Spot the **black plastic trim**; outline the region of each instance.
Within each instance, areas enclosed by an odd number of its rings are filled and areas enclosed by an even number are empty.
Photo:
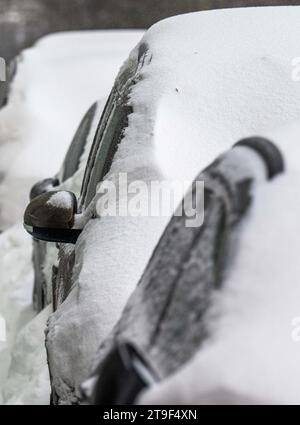
[[[263,159],[266,164],[268,172],[268,179],[271,179],[277,175],[283,172],[285,168],[284,164],[284,160],[281,152],[277,146],[274,143],[267,139],[262,137],[252,137],[239,140],[233,147],[244,146],[254,149]]]
[[[25,230],[34,238],[38,240],[42,240],[47,242],[51,242],[66,243],[75,244],[83,229],[59,229],[32,227],[24,225]]]

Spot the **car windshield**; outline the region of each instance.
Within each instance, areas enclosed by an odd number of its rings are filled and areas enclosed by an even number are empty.
[[[128,125],[128,116],[132,112],[132,108],[128,103],[128,98],[130,90],[136,81],[135,77],[140,65],[145,61],[143,59],[147,53],[147,49],[143,44],[139,50],[139,54],[137,58],[130,57],[123,69],[120,73],[109,97],[102,115],[90,153],[82,187],[80,202],[81,207],[86,208],[96,194],[97,185],[103,178],[109,170],[115,153],[123,136],[124,130]]]

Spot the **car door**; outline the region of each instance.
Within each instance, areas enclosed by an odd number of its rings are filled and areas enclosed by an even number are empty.
[[[103,112],[88,159],[79,200],[79,212],[84,216],[96,193],[98,183],[103,180],[110,168],[115,154],[124,134],[124,130],[128,125],[128,117],[132,112],[132,108],[128,103],[130,92],[132,88],[139,78],[140,72],[145,63],[150,61],[151,57],[146,46],[142,44],[139,49],[139,53],[136,58],[130,57],[119,73]],[[53,274],[53,302],[54,310],[65,300],[72,286],[72,273],[75,262],[75,245],[59,243],[58,267]]]

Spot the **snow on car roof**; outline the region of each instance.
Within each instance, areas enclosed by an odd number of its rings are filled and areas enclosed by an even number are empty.
[[[115,77],[122,63],[130,50],[142,35],[142,31],[125,31],[95,31],[65,32],[53,34],[43,38],[32,47],[22,53],[15,81],[12,87],[12,97],[11,101],[13,104],[17,94],[22,96],[23,103],[22,107],[29,113],[28,122],[34,114],[34,120],[31,127],[31,138],[37,131],[44,130],[44,134],[39,134],[40,139],[26,156],[21,156],[23,174],[27,171],[32,175],[32,167],[36,170],[36,175],[47,172],[47,175],[55,173],[63,159],[64,154],[83,115],[95,100],[108,96]],[[40,165],[38,161],[32,161],[32,154],[40,155],[41,159],[46,143],[49,154],[46,164]],[[39,129],[39,124],[44,127]],[[121,41],[117,42],[118,37]]]
[[[141,397],[141,404],[168,403],[172,404],[181,403],[213,404],[226,403],[255,403],[299,404],[299,292],[299,226],[300,198],[297,188],[300,174],[299,159],[300,152],[299,99],[299,83],[295,77],[294,59],[299,56],[299,7],[244,9],[189,15],[163,22],[155,28],[149,42],[155,55],[155,51],[162,55],[167,42],[155,43],[159,31],[173,35],[182,40],[182,44],[186,49],[189,44],[182,37],[185,31],[196,47],[196,30],[199,35],[198,45],[207,55],[201,63],[203,71],[199,73],[199,84],[205,100],[201,101],[201,93],[196,87],[190,99],[191,105],[200,99],[200,107],[207,123],[200,121],[199,128],[206,136],[204,143],[230,144],[240,137],[258,133],[273,140],[283,152],[286,168],[284,175],[257,188],[250,213],[240,229],[238,247],[232,267],[228,271],[222,290],[215,293],[209,317],[211,335],[194,358],[170,378],[151,389]],[[194,65],[188,64],[185,76],[180,79],[186,90],[190,88]],[[184,108],[191,108],[186,95]],[[190,24],[185,29],[180,27],[179,22]],[[183,57],[187,63],[187,53],[184,48]],[[187,137],[185,147],[192,142]],[[193,155],[198,152],[193,144]],[[180,56],[178,51],[169,54]],[[280,126],[293,121],[292,125]]]
[[[136,125],[140,129],[145,127],[145,141],[149,141],[149,121],[153,121],[151,142],[155,144],[155,150],[159,163],[166,172],[173,177],[186,177],[188,165],[192,177],[218,154],[240,138],[259,133],[263,129],[276,127],[297,119],[300,114],[300,84],[293,80],[293,60],[299,53],[300,25],[299,27],[300,7],[260,7],[206,11],[173,17],[157,23],[147,31],[142,41],[148,45],[152,60],[142,73],[143,79],[132,91],[132,102],[135,112],[139,115],[144,112],[144,125],[138,118],[133,116],[130,122],[132,126],[129,130],[134,132]]]
[[[133,48],[135,43],[142,37],[144,30],[121,29],[123,30],[92,30],[70,31],[63,31],[49,34],[39,39],[34,46],[43,49],[44,56],[58,56],[60,52],[64,55],[77,55],[80,50],[83,55],[96,52],[98,48],[99,54],[109,54],[113,57],[117,55],[118,52],[122,52],[124,56],[124,49],[128,50],[128,46]],[[76,46],[76,51],[73,47]]]

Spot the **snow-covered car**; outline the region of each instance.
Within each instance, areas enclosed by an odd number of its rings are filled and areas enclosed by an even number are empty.
[[[60,170],[55,177],[45,179],[35,184],[32,188],[30,194],[31,201],[38,196],[54,189],[59,190],[70,190],[79,198],[82,180],[90,148],[96,132],[98,123],[102,113],[103,105],[103,101],[99,101],[91,106],[81,121],[68,150]],[[51,273],[55,273],[56,266],[57,250],[56,245],[52,244],[48,244],[44,241],[33,238],[34,287],[33,300],[37,312],[41,310],[53,301],[52,296],[53,289],[52,284],[54,280]]]
[[[30,234],[39,239],[56,241],[60,245],[58,270],[55,282],[55,310],[49,319],[46,334],[46,342],[54,403],[78,403],[80,399],[80,385],[89,375],[95,365],[97,349],[118,320],[129,296],[135,288],[172,213],[166,216],[106,216],[99,205],[102,187],[107,182],[113,182],[122,195],[119,173],[126,173],[128,185],[141,180],[150,188],[152,181],[192,181],[196,175],[237,140],[296,120],[300,114],[300,86],[293,80],[291,62],[298,48],[300,7],[268,7],[202,12],[184,15],[164,20],[150,28],[121,69],[102,115],[87,164],[79,199],[73,194],[65,191],[48,192],[32,200],[25,213],[25,225]],[[119,197],[116,204],[122,203],[123,199]]]
[[[78,124],[86,111],[96,100],[106,98],[122,63],[130,51],[142,36],[143,31],[117,30],[115,31],[73,31],[50,34],[40,39],[31,47],[23,51],[16,59],[17,71],[10,86],[8,102],[0,111],[0,174],[2,178],[0,185],[0,229],[3,230],[22,220],[22,214],[27,203],[29,190],[37,181],[55,175],[61,164]]]
[[[207,319],[208,312],[214,302],[215,293],[222,290],[227,268],[232,268],[239,243],[239,226],[244,222],[256,196],[257,188],[286,171],[282,152],[271,142],[265,138],[253,137],[240,140],[233,148],[220,156],[200,174],[196,178],[172,217],[153,254],[140,281],[125,307],[119,321],[101,345],[97,353],[98,364],[92,376],[82,387],[86,398],[93,404],[100,405],[133,404],[143,391],[176,372],[194,356],[211,336],[210,324]],[[186,223],[193,215],[194,208],[199,212],[204,209],[204,220],[202,225],[188,227]],[[197,182],[204,182],[204,196],[197,196]]]

